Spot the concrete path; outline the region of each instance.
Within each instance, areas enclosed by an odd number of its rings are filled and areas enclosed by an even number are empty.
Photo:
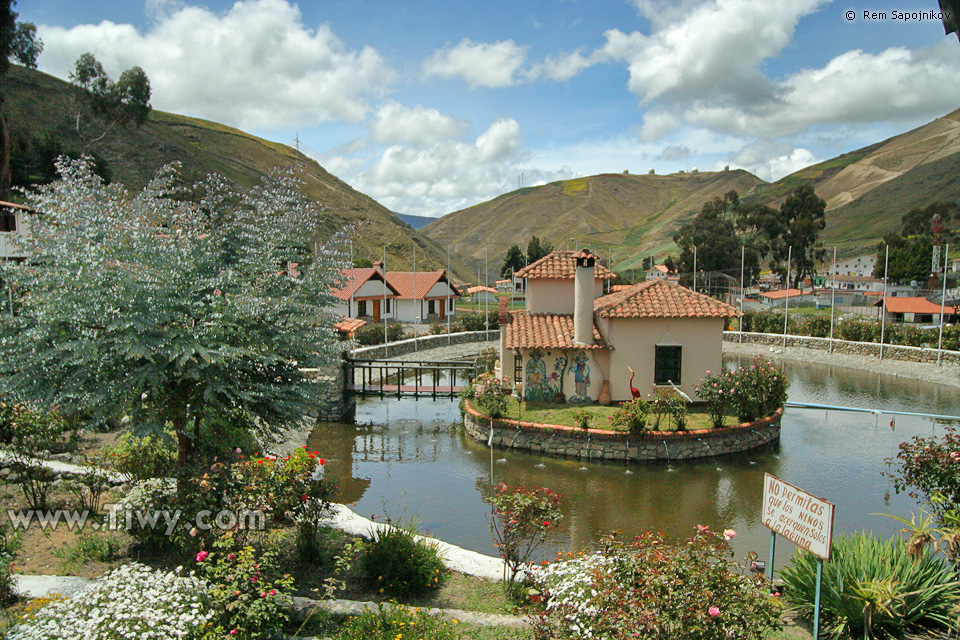
[[[41,463],[46,467],[57,473],[63,474],[78,475],[86,472],[90,469],[82,465],[73,464],[50,460],[42,460]],[[111,483],[116,484],[123,484],[129,480],[115,473],[108,473],[107,476]],[[13,461],[14,457],[8,451],[0,451],[0,463]]]
[[[33,575],[14,575],[13,578],[16,585],[17,592],[21,595],[28,598],[39,598],[55,592],[65,596],[70,597],[93,583],[94,580],[80,577],[68,576]]]

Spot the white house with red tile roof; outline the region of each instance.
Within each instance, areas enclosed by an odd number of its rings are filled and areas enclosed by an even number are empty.
[[[442,319],[455,314],[455,299],[461,295],[455,286],[450,283],[444,270],[421,272],[408,272],[384,271],[382,262],[377,260],[372,268],[357,268],[343,271],[343,286],[333,291],[339,302],[335,310],[347,317],[358,317],[378,322],[385,318],[406,322],[427,322],[432,319]]]
[[[403,322],[428,322],[434,319],[440,320],[455,315],[455,300],[461,295],[457,288],[450,282],[444,269],[425,272],[404,272],[388,271],[385,275],[387,283],[398,292],[396,303],[396,318]]]
[[[375,267],[347,269],[341,272],[343,287],[334,289],[333,294],[338,299],[334,311],[348,318],[361,318],[375,322],[380,322],[384,319],[394,319],[396,315],[395,307],[399,292],[385,280],[381,271]]]
[[[501,299],[501,375],[520,387],[527,401],[553,401],[561,392],[570,402],[621,402],[632,398],[631,385],[645,397],[656,387],[674,385],[693,398],[695,386],[708,370],[718,371],[722,364],[722,333],[727,319],[741,315],[734,307],[665,280],[651,280],[602,296],[602,281],[613,274],[597,263],[599,257],[585,251],[553,253],[528,267],[527,310],[508,312]],[[537,309],[530,309],[531,299],[538,303]],[[636,372],[631,382],[630,368]]]
[[[881,300],[877,300],[873,305],[879,307],[882,303],[887,322],[900,323],[910,323],[932,325],[940,325],[941,304],[922,297],[902,297],[887,296]],[[953,305],[946,305],[943,310],[948,322],[959,312]]]
[[[644,271],[646,280],[668,279],[670,277],[670,273],[665,264],[658,264]]]

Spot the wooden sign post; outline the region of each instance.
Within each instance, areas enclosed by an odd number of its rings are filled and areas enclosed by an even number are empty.
[[[764,481],[761,523],[771,530],[770,565],[770,578],[772,586],[774,574],[774,559],[776,536],[780,534],[798,546],[809,551],[818,557],[813,636],[814,640],[818,640],[820,600],[823,560],[829,560],[832,540],[834,504],[812,495],[769,474],[765,474]]]

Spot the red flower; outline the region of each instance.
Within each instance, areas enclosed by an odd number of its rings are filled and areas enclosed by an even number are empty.
[[[305,502],[309,499],[309,496],[305,494],[304,494],[301,499]]]
[[[541,524],[545,527],[549,527],[549,522],[547,521],[545,521]]]
[[[325,460],[324,458],[320,458],[319,463],[321,466],[325,465]]]
[[[199,563],[204,561],[209,555],[210,554],[206,551],[201,551],[197,553],[196,557],[196,561]]]

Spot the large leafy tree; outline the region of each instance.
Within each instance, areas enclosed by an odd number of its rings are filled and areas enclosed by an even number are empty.
[[[513,273],[523,267],[525,262],[524,255],[518,244],[513,244],[508,250],[501,268],[500,275],[503,279],[511,278]]]
[[[291,175],[275,175],[250,192],[238,193],[216,176],[186,190],[179,188],[175,168],[166,168],[141,192],[133,195],[117,185],[104,185],[85,161],[61,164],[62,178],[27,197],[36,214],[26,246],[34,258],[25,264],[3,264],[1,276],[18,294],[0,322],[0,388],[17,399],[30,400],[96,421],[129,412],[135,426],[147,429],[174,428],[179,443],[181,464],[188,461],[202,420],[238,410],[271,425],[280,426],[298,421],[318,402],[319,383],[303,370],[338,361],[340,348],[334,336],[330,287],[343,265],[342,252],[315,249],[304,239],[321,214],[299,196]]]
[[[877,262],[874,272],[875,276],[881,278],[887,275],[885,271],[886,250],[889,245],[889,276],[891,281],[903,283],[914,281],[924,283],[928,281],[932,271],[933,246],[936,241],[934,229],[935,221],[939,221],[939,239],[941,243],[954,244],[957,240],[957,223],[960,218],[960,205],[954,202],[935,202],[923,208],[914,208],[902,216],[902,227],[899,233],[887,234],[877,248]]]
[[[787,262],[790,258],[790,275],[792,279],[790,286],[798,287],[804,278],[815,273],[816,265],[824,259],[825,253],[818,235],[825,227],[825,201],[818,197],[810,185],[803,185],[795,190],[782,204],[777,215],[764,221],[764,231],[771,250],[771,270],[779,275],[781,282],[786,282],[788,267]]]
[[[536,236],[532,236],[531,240],[528,242],[527,251],[527,264],[531,264],[537,260],[551,253],[553,249],[549,243],[543,242]]]
[[[152,108],[150,104],[151,90],[149,78],[139,65],[123,71],[116,82],[111,79],[101,64],[92,53],[86,52],[76,60],[74,70],[70,75],[71,82],[91,95],[94,113],[88,113],[84,103],[80,103],[75,121],[76,132],[83,142],[84,155],[90,147],[108,135],[115,127],[133,123],[139,127],[145,122]]]
[[[696,247],[696,271],[701,272],[721,272],[738,279],[740,274],[742,237],[738,230],[737,224],[742,214],[742,207],[736,192],[732,191],[705,203],[699,213],[672,237],[681,251],[675,266],[681,271],[685,283],[691,282],[694,269],[694,250]],[[759,271],[760,251],[749,245],[743,254],[745,274],[749,279]]]

